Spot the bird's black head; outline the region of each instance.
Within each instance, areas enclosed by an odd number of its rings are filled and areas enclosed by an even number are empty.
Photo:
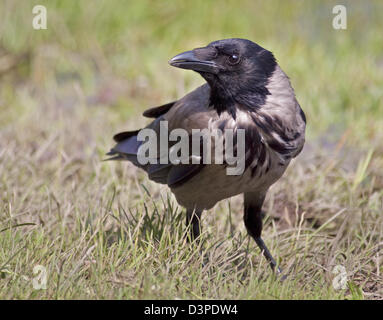
[[[243,107],[252,109],[261,107],[264,103],[269,92],[266,87],[271,76],[277,65],[275,58],[271,52],[248,40],[235,38],[222,40],[212,42],[207,46],[182,53],[174,57],[169,61],[170,65],[181,68],[194,70],[199,73],[209,84],[211,88],[211,102],[219,113],[225,110],[230,112],[235,118],[235,109],[236,105]]]

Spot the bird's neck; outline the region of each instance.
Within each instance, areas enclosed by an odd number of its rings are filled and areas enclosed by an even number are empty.
[[[210,100],[210,105],[216,110],[219,115],[223,112],[226,111],[233,116],[234,120],[236,117],[236,103],[235,98],[231,95],[229,91],[225,90],[225,88],[221,86],[214,84],[215,85],[209,84],[211,89]]]
[[[219,114],[226,111],[232,115],[235,120],[236,116],[236,112],[237,108],[239,108],[250,111],[255,111],[260,109],[265,103],[267,95],[270,94],[267,88],[263,86],[254,86],[251,88],[226,88],[217,83],[211,84],[209,83],[211,90],[210,103],[217,112]]]

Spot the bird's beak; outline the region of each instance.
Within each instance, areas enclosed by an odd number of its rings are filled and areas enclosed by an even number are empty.
[[[193,51],[187,51],[177,55],[170,60],[169,61],[169,65],[180,68],[193,70],[199,72],[204,72],[217,74],[219,70],[218,65],[211,61],[204,60],[198,59]]]

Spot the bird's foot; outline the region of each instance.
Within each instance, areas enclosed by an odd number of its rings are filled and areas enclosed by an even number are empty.
[[[275,260],[268,249],[266,245],[261,237],[258,237],[254,239],[261,251],[265,257],[268,261],[272,270],[279,276],[283,276],[281,278],[282,281],[286,279],[286,275],[282,275],[282,270],[277,264]]]

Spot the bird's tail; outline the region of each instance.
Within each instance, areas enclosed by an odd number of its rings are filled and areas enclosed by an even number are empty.
[[[142,165],[138,162],[137,157],[138,150],[143,141],[137,141],[137,136],[139,129],[134,131],[129,131],[123,132],[116,134],[113,138],[117,143],[106,155],[111,157],[104,160],[104,161],[113,160],[126,160],[131,162],[138,167],[142,167]]]

